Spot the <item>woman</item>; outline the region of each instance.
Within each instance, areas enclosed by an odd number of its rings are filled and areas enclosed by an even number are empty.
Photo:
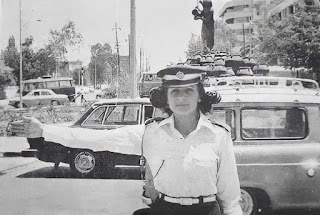
[[[152,203],[149,211],[139,210],[134,214],[221,214],[217,202],[219,201],[223,214],[243,214],[239,205],[240,189],[229,128],[211,122],[203,115],[210,112],[212,104],[218,103],[221,99],[217,94],[206,93],[201,82],[202,70],[195,67],[184,67],[172,67],[162,70],[157,75],[164,80],[161,87],[151,91],[150,99],[153,106],[162,109],[171,116],[161,121],[157,121],[147,124],[143,139],[143,155],[147,161],[146,170],[146,185],[143,199],[147,202]]]
[[[142,153],[146,160],[146,182],[143,201],[152,207],[147,211],[143,210],[137,211],[133,214],[142,214],[142,212],[149,214],[210,214],[215,215],[220,214],[220,207],[223,214],[234,215],[243,214],[239,205],[240,193],[240,188],[232,142],[228,127],[210,122],[204,115],[210,111],[212,104],[218,103],[220,99],[217,94],[205,93],[201,80],[204,71],[198,67],[190,66],[177,66],[160,70],[157,75],[162,79],[162,86],[151,91],[150,99],[153,106],[160,108],[169,114],[168,118],[161,120],[154,120],[146,125],[141,135],[134,135],[139,139],[137,144],[142,145]],[[55,142],[64,141],[68,142],[73,141],[78,143],[87,138],[92,138],[92,142],[105,140],[109,137],[108,144],[118,138],[119,132],[122,128],[111,131],[95,131],[82,129],[76,135],[74,129],[63,129],[63,133],[56,128],[49,128],[40,124],[35,118],[27,118],[29,123],[27,133],[29,138],[43,138]],[[134,137],[124,131],[121,136]],[[95,137],[100,137],[95,141]],[[86,135],[90,133],[95,135]]]

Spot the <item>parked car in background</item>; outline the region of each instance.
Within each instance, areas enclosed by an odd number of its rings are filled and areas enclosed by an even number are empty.
[[[254,74],[251,68],[252,67],[239,67],[239,68],[236,73],[237,76],[253,76]]]
[[[73,79],[69,77],[58,77],[44,76],[36,79],[32,79],[26,80],[22,82],[23,94],[24,95],[35,89],[49,89],[56,93],[57,94],[61,94],[68,95],[69,101],[73,101],[76,94],[75,90],[75,86],[73,84]]]
[[[67,103],[69,103],[69,99],[67,95],[59,94],[54,93],[52,90],[46,89],[39,89],[35,90],[32,90],[24,96],[22,98],[22,107],[42,106],[51,105],[61,105]],[[20,103],[20,97],[15,97],[9,100],[9,105],[19,108],[21,106]]]

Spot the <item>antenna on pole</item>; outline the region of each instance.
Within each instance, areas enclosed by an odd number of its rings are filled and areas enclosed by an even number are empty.
[[[116,80],[116,94],[118,98],[120,96],[119,89],[119,82],[120,66],[120,59],[119,48],[120,44],[119,46],[118,35],[118,30],[120,30],[122,29],[118,27],[117,22],[115,24],[115,28],[112,29],[115,30],[116,40],[116,44],[115,46],[117,50],[117,64],[116,77],[117,75]]]

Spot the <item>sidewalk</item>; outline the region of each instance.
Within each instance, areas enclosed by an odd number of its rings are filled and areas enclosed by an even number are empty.
[[[3,154],[6,153],[22,153],[20,152],[29,148],[29,145],[26,138],[24,137],[0,137],[0,157],[3,157]]]

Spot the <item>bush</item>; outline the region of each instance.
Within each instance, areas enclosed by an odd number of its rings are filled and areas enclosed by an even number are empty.
[[[2,100],[6,99],[6,92],[5,92],[3,87],[0,87],[0,100]]]

